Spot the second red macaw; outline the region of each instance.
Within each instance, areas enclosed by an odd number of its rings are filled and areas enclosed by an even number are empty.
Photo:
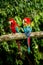
[[[30,53],[30,34],[32,30],[31,25],[31,19],[26,17],[23,19],[23,25],[24,33],[25,33],[27,37],[27,41],[28,49],[28,53]]]

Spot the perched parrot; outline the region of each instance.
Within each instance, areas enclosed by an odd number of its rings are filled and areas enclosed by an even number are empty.
[[[10,26],[9,24],[9,26],[12,32],[15,33],[19,33],[20,29],[19,31],[19,26],[13,18],[10,18],[9,21]],[[18,51],[20,51],[20,44],[19,40],[16,40],[18,47]]]
[[[31,19],[26,17],[23,19],[23,25],[24,33],[25,33],[27,37],[27,41],[28,49],[28,53],[30,53],[30,34],[32,30],[31,25]]]

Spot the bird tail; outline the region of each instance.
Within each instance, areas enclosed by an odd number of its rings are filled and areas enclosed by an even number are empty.
[[[28,37],[27,40],[28,49],[28,53],[30,53],[30,37]]]

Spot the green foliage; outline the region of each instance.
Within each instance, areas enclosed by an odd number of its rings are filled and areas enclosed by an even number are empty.
[[[20,17],[19,16],[15,16],[15,18],[14,18],[19,26],[22,26],[22,21]]]
[[[6,34],[11,33],[11,29],[10,31],[9,26],[8,19],[12,17],[15,18],[17,15],[17,19],[19,16],[21,19],[21,20],[19,20],[19,24],[21,24],[23,23],[20,23],[20,21],[23,20],[24,17],[30,17],[34,24],[34,27],[32,27],[33,31],[43,31],[43,0],[0,0],[0,35],[2,35]],[[18,60],[18,48],[15,40],[12,41],[5,42],[7,41],[0,42],[0,65],[4,65],[2,64],[7,65],[23,65],[26,60],[26,62],[28,61],[24,58],[26,57],[25,52],[27,51],[27,47],[25,43],[27,42],[24,40],[22,40],[21,45],[21,47],[22,59],[19,58]],[[40,49],[41,49],[39,46],[43,47],[43,39],[41,38],[32,38],[31,45],[31,51],[32,49],[31,53],[33,54],[35,62],[36,62],[36,65],[42,65],[41,61],[39,60],[43,60],[42,58],[43,56],[43,50],[41,53]],[[26,64],[28,65],[28,63]]]

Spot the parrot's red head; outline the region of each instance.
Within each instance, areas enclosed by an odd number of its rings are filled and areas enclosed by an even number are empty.
[[[25,24],[30,25],[31,23],[31,19],[29,18],[24,18],[23,20],[23,24]]]
[[[10,24],[16,24],[16,21],[12,18],[10,18],[9,21]]]
[[[14,19],[12,18],[9,19],[9,23],[10,25],[9,26],[13,33],[17,32],[16,31],[16,29],[15,29],[17,25],[18,27],[18,25]]]
[[[18,25],[14,19],[12,18],[10,18],[9,21],[10,25],[13,25],[18,26]]]

